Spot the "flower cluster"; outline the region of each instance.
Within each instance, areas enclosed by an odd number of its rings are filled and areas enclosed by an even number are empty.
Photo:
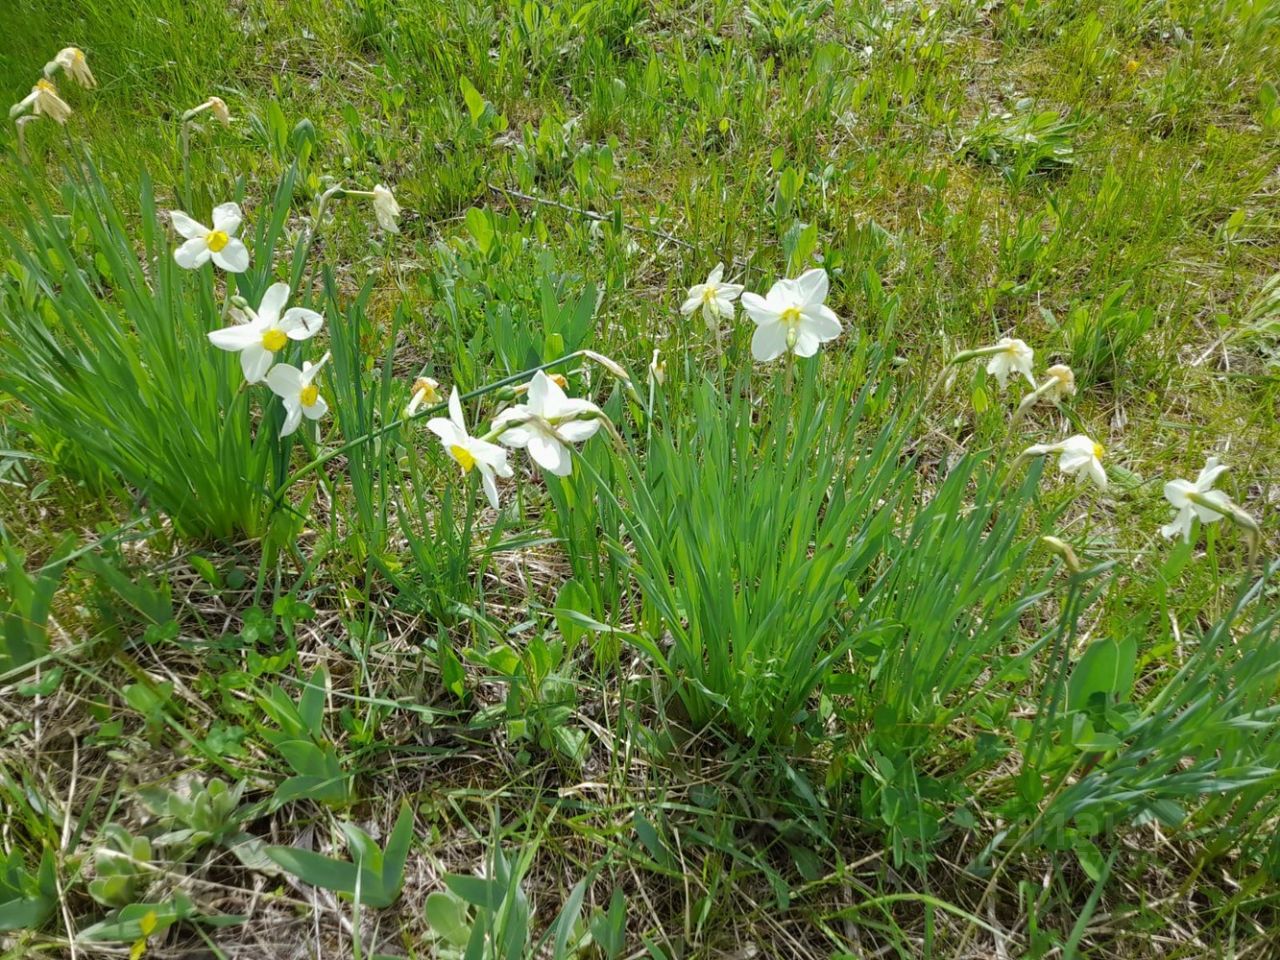
[[[1173,520],[1161,528],[1161,534],[1167,538],[1179,536],[1190,542],[1195,518],[1207,525],[1227,517],[1244,529],[1252,540],[1258,533],[1256,521],[1225,494],[1212,488],[1216,480],[1228,468],[1211,456],[1194,483],[1179,478],[1164,484],[1164,496],[1176,511]],[[1020,339],[1002,338],[995,345],[962,352],[951,363],[982,357],[989,358],[986,370],[1005,389],[1012,373],[1025,378],[1032,389],[1021,401],[1014,415],[1014,423],[1027,410],[1038,402],[1058,403],[1076,393],[1075,375],[1065,364],[1055,364],[1047,369],[1045,379],[1037,385],[1033,367],[1034,350]],[[1090,480],[1102,491],[1109,487],[1108,477],[1103,462],[1105,451],[1102,445],[1084,434],[1076,434],[1056,443],[1034,444],[1026,448],[1018,459],[1057,455],[1059,472],[1080,482]]]
[[[43,75],[36,82],[27,96],[10,108],[9,116],[17,122],[20,134],[24,122],[36,118],[47,117],[60,124],[65,124],[73,109],[60,95],[53,79],[57,73],[62,72],[84,88],[94,88],[97,84],[83,51],[76,47],[66,47],[61,50],[44,66]]]
[[[768,362],[786,353],[805,358],[813,356],[821,345],[838,337],[843,330],[839,318],[825,303],[830,282],[823,268],[810,269],[797,278],[783,278],[776,281],[764,296],[751,292],[744,292],[744,286],[722,282],[724,267],[722,263],[712,269],[705,282],[690,288],[680,309],[686,317],[700,310],[710,329],[718,330],[720,319],[733,319],[734,301],[740,299],[743,309],[756,325],[751,344],[752,355],[757,361]]]
[[[480,474],[486,497],[494,509],[500,509],[495,477],[509,477],[514,474],[503,448],[526,449],[533,461],[553,475],[564,477],[572,472],[572,446],[590,439],[600,428],[606,417],[599,407],[587,400],[569,397],[564,393],[565,378],[538,370],[523,389],[525,401],[501,411],[494,419],[488,433],[478,437],[468,433],[456,387],[451,391],[448,403],[449,417],[429,419],[427,426],[439,439],[446,452],[461,468],[465,476],[474,469]],[[416,412],[418,398],[438,388],[434,380],[418,380],[408,413]]]
[[[744,285],[723,282],[724,263],[717,263],[704,282],[690,287],[679,310],[686,318],[700,311],[709,329],[718,334],[721,320],[733,319],[737,300],[756,325],[751,344],[752,354],[757,361],[768,362],[788,352],[800,357],[812,357],[821,345],[838,337],[842,331],[840,320],[826,304],[829,282],[825,269],[810,269],[799,277],[779,279],[764,296],[744,291]],[[995,344],[962,352],[953,357],[949,366],[972,359],[987,359],[985,370],[1005,392],[1012,378],[1023,378],[1031,389],[1022,399],[1013,416],[1014,423],[1036,403],[1058,404],[1077,393],[1075,374],[1069,366],[1060,363],[1049,366],[1038,383],[1035,372],[1035,350],[1022,339],[1002,336]],[[1194,518],[1206,525],[1229,517],[1255,538],[1258,530],[1256,521],[1212,485],[1227,468],[1211,457],[1195,482],[1177,479],[1164,484],[1164,496],[1175,509],[1174,519],[1160,530],[1167,539],[1179,535],[1190,541]],[[1103,491],[1109,487],[1104,446],[1085,434],[1076,434],[1058,442],[1032,444],[1017,459],[1056,455],[1059,472],[1079,482],[1090,481]],[[655,351],[650,377],[660,384],[662,376]]]

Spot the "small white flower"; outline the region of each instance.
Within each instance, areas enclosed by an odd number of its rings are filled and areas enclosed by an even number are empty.
[[[84,52],[76,47],[66,47],[59,51],[52,62],[45,67],[46,76],[53,71],[51,69],[61,68],[65,73],[82,86],[86,88],[92,88],[98,85],[88,65]]]
[[[1225,493],[1212,489],[1219,476],[1229,468],[1219,462],[1217,458],[1210,457],[1194,483],[1181,479],[1177,479],[1167,482],[1164,487],[1164,497],[1174,508],[1175,514],[1171,522],[1161,527],[1163,537],[1170,538],[1181,535],[1186,541],[1190,541],[1194,517],[1198,517],[1202,524],[1214,523],[1230,513],[1230,499]],[[1208,504],[1217,504],[1223,508],[1220,512]],[[1189,495],[1195,496],[1197,503]]]
[[[390,189],[381,184],[377,184],[372,191],[372,200],[376,217],[379,224],[384,231],[395,234],[399,233],[398,221],[401,212],[400,207]]]
[[[825,269],[815,267],[795,279],[781,279],[775,283],[764,298],[749,291],[741,295],[741,304],[757,326],[752,339],[752,355],[758,362],[771,361],[788,350],[800,357],[809,357],[815,354],[820,344],[832,340],[843,331],[838,316],[824,304],[828,291],[828,278]]]
[[[704,283],[694,285],[688,290],[687,297],[680,309],[683,316],[689,316],[701,309],[708,328],[713,330],[718,327],[720,319],[732,319],[735,311],[734,302],[742,293],[744,289],[743,285],[722,283],[724,264],[719,262],[712,270]]]
[[[35,85],[27,96],[12,107],[8,113],[11,118],[17,117],[29,108],[35,116],[46,116],[63,125],[72,113],[71,107],[58,96],[57,87],[49,79],[41,78]]]
[[[229,126],[231,122],[231,117],[226,103],[220,98],[216,96],[210,96],[206,102],[209,109],[217,121],[225,126]]]
[[[1107,490],[1108,478],[1102,463],[1105,452],[1103,447],[1085,435],[1076,435],[1058,443],[1033,445],[1020,456],[1024,457],[1054,454],[1060,455],[1058,465],[1061,472],[1066,475],[1073,476],[1079,483],[1090,478],[1101,490]]]
[[[238,203],[228,202],[219,205],[212,210],[213,228],[207,228],[181,211],[170,211],[170,218],[175,230],[187,240],[174,251],[174,259],[181,266],[188,269],[196,269],[212,259],[213,263],[228,272],[241,273],[247,270],[250,262],[247,248],[235,235],[241,226],[242,216]]]
[[[1049,378],[1040,388],[1044,391],[1041,397],[1050,402],[1057,402],[1076,393],[1076,388],[1074,372],[1070,367],[1064,364],[1056,364],[1049,367],[1046,372]]]
[[[239,352],[242,369],[247,382],[256,383],[264,379],[274,359],[274,355],[285,347],[289,340],[304,341],[315,335],[323,326],[323,316],[312,310],[296,307],[284,311],[290,292],[289,285],[277,282],[266,290],[257,312],[251,310],[239,311],[246,321],[207,334],[212,344],[224,350]]]
[[[597,406],[589,401],[567,397],[559,385],[542,371],[537,371],[530,382],[526,402],[503,411],[494,421],[493,430],[502,444],[515,448],[526,448],[535,462],[556,476],[566,476],[572,472],[571,452],[567,444],[583,442],[595,434],[600,426],[599,417],[603,415]]]
[[[461,466],[464,476],[474,468],[479,470],[487,499],[494,510],[500,509],[495,477],[510,477],[514,473],[508,463],[506,451],[496,444],[471,436],[467,431],[456,386],[451,391],[448,404],[450,418],[434,418],[428,421],[427,427],[438,436],[447,453]]]
[[[649,366],[649,377],[660,386],[664,384],[666,372],[665,362],[660,360],[660,350],[656,348],[653,350],[651,362]]]
[[[301,370],[289,364],[280,364],[272,367],[267,376],[267,383],[271,390],[283,400],[286,416],[279,435],[283,438],[295,432],[304,416],[313,421],[323,417],[328,410],[328,405],[312,382],[330,356],[327,352],[318,363],[304,362]]]
[[[411,398],[405,410],[405,417],[413,417],[423,404],[433,405],[439,402],[439,384],[434,378],[418,378],[413,384]]]
[[[995,346],[999,350],[991,356],[986,369],[987,373],[995,376],[1002,390],[1006,389],[1010,372],[1016,372],[1025,377],[1031,386],[1035,387],[1033,364],[1034,350],[1020,339],[1002,338]]]

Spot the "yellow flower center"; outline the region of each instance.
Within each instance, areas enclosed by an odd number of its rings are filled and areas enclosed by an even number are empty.
[[[215,229],[210,231],[206,237],[206,243],[209,249],[213,252],[219,252],[226,247],[230,239],[229,235],[224,231]]]
[[[557,374],[552,374],[549,379],[562,389],[566,389],[568,384],[567,380],[563,375]]]
[[[307,407],[312,406],[317,402],[319,395],[318,388],[314,385],[308,384],[300,390],[299,398],[302,406]]]
[[[469,472],[475,466],[476,460],[469,450],[462,446],[458,445],[453,445],[448,449],[451,455],[461,466],[465,474]]]
[[[273,353],[283,349],[287,342],[287,337],[284,332],[276,328],[272,328],[264,332],[262,339],[262,346]]]
[[[1099,443],[1095,442],[1093,445],[1093,452],[1096,459],[1100,461],[1105,457],[1105,448]]]
[[[716,286],[708,284],[705,288],[702,297],[702,304],[708,304],[715,300],[718,291]]]
[[[422,395],[422,401],[429,404],[433,404],[439,401],[438,385],[436,382],[427,378],[418,378],[413,385],[413,393]]]
[[[72,53],[73,59],[77,62],[83,62],[85,59],[85,55],[81,49],[75,48]]]
[[[780,319],[782,323],[790,327],[795,327],[799,325],[801,318],[801,311],[799,307],[792,306],[783,310]]]
[[[53,83],[46,79],[43,78],[37,81],[36,86],[43,91],[56,94],[56,88]]]

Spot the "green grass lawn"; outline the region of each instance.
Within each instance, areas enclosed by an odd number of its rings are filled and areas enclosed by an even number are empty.
[[[7,0],[0,54],[1,88],[18,104],[62,47],[81,47],[97,87],[49,67],[70,116],[6,122],[0,156],[0,957],[643,957],[1274,957],[1280,875],[1280,529],[1280,8],[1263,0],[974,3],[468,0]],[[795,327],[788,354],[762,361],[749,297],[819,269],[841,332],[811,352]],[[260,384],[207,335],[249,315],[278,283],[317,318],[294,339],[259,339],[278,363]],[[226,201],[240,204],[248,270],[179,266],[175,209],[208,226]],[[1171,539],[1167,481],[1196,478],[1211,456],[1226,464],[1212,518]],[[1069,365],[1076,392],[1023,405],[1033,386],[986,372],[1001,337],[1033,347],[1035,385]],[[1057,454],[1019,456],[1075,435],[1099,449],[1107,486],[1064,476]],[[746,292],[718,322],[680,307],[717,264]],[[389,187],[401,210],[388,231],[367,192]],[[456,387],[469,439],[436,422]],[[314,388],[279,371],[321,361]],[[290,403],[307,405],[298,430],[280,437]]]

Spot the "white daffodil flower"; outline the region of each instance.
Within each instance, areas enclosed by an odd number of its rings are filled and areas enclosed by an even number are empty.
[[[748,292],[741,294],[741,304],[756,325],[751,345],[753,357],[759,362],[771,361],[788,350],[800,357],[809,357],[815,354],[820,344],[836,338],[843,330],[837,315],[824,302],[828,292],[828,278],[825,269],[815,267],[795,279],[782,279],[776,282],[764,297]]]
[[[229,110],[226,103],[220,98],[216,96],[210,96],[206,102],[208,108],[218,122],[225,126],[230,126],[231,122],[231,118]]]
[[[1058,402],[1067,397],[1074,396],[1076,392],[1076,386],[1074,372],[1070,367],[1064,364],[1056,364],[1049,367],[1046,372],[1049,379],[1038,389],[1043,391],[1042,398],[1050,402]]]
[[[434,378],[418,378],[413,384],[411,398],[405,410],[405,417],[413,417],[422,405],[433,405],[439,402],[439,384]]]
[[[66,47],[59,51],[53,60],[44,67],[45,76],[49,76],[59,68],[83,87],[88,88],[96,87],[97,83],[88,65],[84,52],[76,47]]]
[[[995,376],[1002,390],[1006,389],[1010,373],[1015,372],[1025,377],[1029,384],[1034,388],[1033,362],[1034,350],[1021,339],[1003,338],[997,342],[986,368],[987,373]]]
[[[372,202],[377,220],[381,228],[388,233],[399,234],[398,220],[401,212],[400,207],[390,189],[381,184],[377,184],[372,191]]]
[[[694,285],[688,290],[687,297],[680,309],[682,315],[689,316],[701,309],[708,328],[714,331],[718,327],[720,319],[732,319],[735,311],[734,302],[742,293],[744,289],[743,285],[722,283],[724,264],[719,262],[712,270],[704,283]]]
[[[257,383],[265,378],[277,352],[285,348],[290,340],[304,341],[315,335],[323,326],[323,316],[312,310],[296,307],[285,310],[291,288],[285,283],[275,283],[266,291],[256,312],[248,309],[239,311],[246,321],[208,333],[208,338],[213,345],[227,351],[239,352],[242,370],[248,383]]]
[[[650,379],[660,386],[665,383],[666,369],[665,362],[660,359],[660,350],[656,347],[652,353],[652,358],[649,367],[649,375]]]
[[[1059,455],[1058,468],[1063,474],[1073,476],[1079,483],[1090,478],[1101,490],[1107,490],[1108,478],[1102,463],[1105,452],[1102,445],[1083,435],[1076,435],[1055,444],[1042,444],[1030,446],[1018,459],[1055,454]]]
[[[9,114],[11,118],[17,117],[28,109],[36,116],[46,116],[63,125],[72,113],[71,107],[58,96],[57,87],[49,79],[41,78],[26,97],[10,108]]]
[[[496,444],[471,436],[467,431],[457,390],[455,386],[451,392],[448,404],[449,418],[433,418],[427,422],[427,428],[437,435],[449,456],[461,466],[464,476],[474,469],[479,471],[486,496],[494,510],[500,509],[495,477],[510,477],[514,472],[508,463],[506,450]]]
[[[1181,479],[1171,480],[1165,484],[1163,492],[1166,499],[1174,508],[1175,514],[1171,522],[1161,527],[1163,537],[1170,538],[1181,535],[1186,541],[1190,542],[1194,518],[1198,517],[1203,525],[1216,522],[1231,514],[1231,500],[1225,493],[1212,489],[1219,476],[1229,468],[1214,457],[1210,457],[1194,483]]]
[[[250,262],[247,248],[235,235],[242,222],[241,210],[234,201],[218,205],[212,212],[213,228],[207,228],[183,212],[175,210],[169,213],[174,229],[187,240],[174,251],[174,260],[185,269],[197,269],[212,259],[213,263],[228,272],[241,273],[247,270]]]
[[[595,434],[600,427],[603,414],[595,404],[585,400],[567,397],[560,386],[542,371],[538,371],[530,381],[526,402],[505,410],[494,420],[492,433],[504,445],[515,448],[526,448],[534,461],[556,476],[568,476],[572,470],[571,453],[568,444],[583,442]]]
[[[281,439],[296,431],[303,417],[313,420],[323,417],[328,410],[328,405],[312,382],[331,355],[327,353],[314,365],[305,361],[301,370],[289,364],[279,364],[270,369],[266,379],[271,390],[282,399],[286,415],[280,434]]]

